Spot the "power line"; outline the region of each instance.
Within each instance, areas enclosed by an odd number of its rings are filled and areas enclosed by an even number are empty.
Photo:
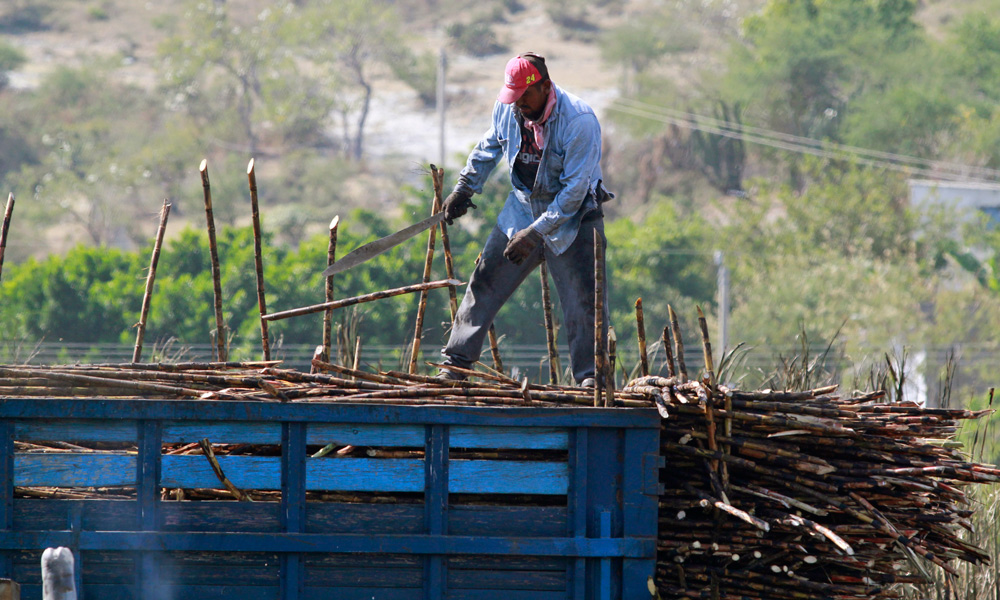
[[[936,161],[823,141],[750,126],[628,99],[618,99],[608,108],[615,111],[678,126],[792,152],[840,160],[848,159],[867,166],[959,182],[986,183],[995,183],[1000,180],[1000,170],[948,162]]]

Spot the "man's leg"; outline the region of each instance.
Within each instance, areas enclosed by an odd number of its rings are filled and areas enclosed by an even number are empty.
[[[571,367],[576,383],[594,376],[600,384],[602,379],[595,377],[594,344],[595,309],[594,304],[595,276],[594,263],[594,230],[599,231],[602,243],[606,249],[603,217],[597,212],[593,217],[584,218],[578,234],[572,245],[561,255],[556,256],[550,252],[544,253],[559,296],[570,353]],[[604,280],[604,328],[602,332],[602,344],[605,343],[609,319],[606,270]]]
[[[444,363],[463,368],[470,368],[479,359],[488,330],[499,310],[532,270],[539,264],[542,254],[541,246],[519,266],[502,256],[509,238],[495,225],[489,236],[478,263],[470,279],[464,296],[458,310],[448,344],[441,352],[446,356]]]

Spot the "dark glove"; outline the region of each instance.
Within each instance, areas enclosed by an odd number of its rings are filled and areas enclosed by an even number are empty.
[[[466,192],[456,190],[450,193],[443,203],[443,211],[445,214],[445,222],[449,225],[453,225],[453,220],[462,216],[466,213],[469,207],[474,208],[478,208],[471,200],[471,196]]]
[[[514,234],[508,243],[504,251],[504,256],[513,263],[519,265],[543,242],[543,236],[530,226]]]

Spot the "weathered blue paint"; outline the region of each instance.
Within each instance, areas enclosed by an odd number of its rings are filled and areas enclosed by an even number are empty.
[[[0,399],[0,571],[25,577],[22,599],[40,600],[36,550],[57,544],[72,547],[78,556],[79,590],[89,598],[126,599],[306,600],[316,598],[403,600],[622,600],[643,597],[646,578],[654,571],[659,418],[654,410],[569,408],[546,409],[130,400]],[[206,458],[196,455],[162,456],[162,444],[194,442],[206,438],[217,444],[249,443],[275,446],[275,456],[219,456],[220,464],[231,481],[240,488],[280,490],[281,502],[178,502],[160,499],[163,489],[221,487]],[[62,487],[123,485],[135,488],[135,499],[73,501],[12,498],[14,484]],[[13,439],[132,442],[136,453],[88,453],[14,454]],[[423,449],[425,459],[309,457],[310,451],[328,444]],[[306,501],[307,491],[404,493],[399,504],[362,504]],[[453,450],[492,448],[547,451],[543,460],[471,460],[451,458]],[[525,493],[548,498],[548,506],[515,505]],[[462,504],[465,494],[489,494],[492,504]]]

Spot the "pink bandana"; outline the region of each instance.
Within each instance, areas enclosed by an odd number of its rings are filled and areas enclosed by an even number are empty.
[[[525,119],[524,124],[527,129],[532,131],[537,145],[540,150],[544,147],[544,132],[545,124],[556,104],[556,98],[555,85],[551,83],[550,91],[542,117],[536,121],[532,121]]]

